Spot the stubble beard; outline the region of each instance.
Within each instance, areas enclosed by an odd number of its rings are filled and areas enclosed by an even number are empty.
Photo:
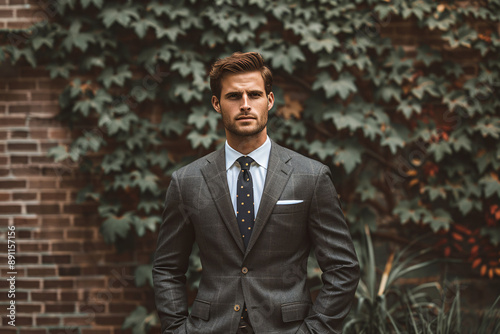
[[[268,119],[266,116],[265,119],[257,120],[258,124],[254,127],[249,128],[247,127],[241,128],[237,126],[237,121],[228,118],[223,116],[223,124],[225,129],[232,134],[239,137],[252,137],[262,132],[266,128]]]

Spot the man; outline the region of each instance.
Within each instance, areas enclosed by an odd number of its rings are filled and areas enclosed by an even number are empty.
[[[348,229],[327,166],[278,145],[269,139],[266,127],[268,112],[273,106],[272,75],[257,52],[234,54],[215,63],[210,74],[213,107],[222,117],[227,139],[224,147],[174,172],[167,194],[153,267],[156,306],[162,325],[162,333],[205,333],[224,334],[247,333],[340,333],[343,320],[348,313],[359,278],[359,267]],[[197,295],[189,314],[185,284],[190,252],[194,242],[198,244],[203,271]],[[322,272],[323,286],[313,305],[306,282],[308,254],[313,247]]]

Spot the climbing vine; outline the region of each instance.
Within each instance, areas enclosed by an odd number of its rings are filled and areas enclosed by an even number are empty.
[[[45,23],[23,31],[2,30],[3,46],[0,50],[0,61],[45,67],[51,78],[65,78],[68,84],[59,96],[60,117],[76,134],[73,143],[52,148],[49,154],[58,162],[77,162],[92,182],[80,191],[78,201],[96,201],[102,221],[101,231],[105,241],[124,246],[123,241],[157,230],[168,177],[173,170],[217,148],[223,143],[224,134],[219,117],[211,108],[207,73],[212,62],[235,51],[259,51],[273,69],[278,107],[271,111],[268,127],[271,138],[286,146],[322,161],[331,167],[347,218],[354,234],[367,224],[372,229],[405,225],[400,235],[409,238],[416,232],[433,231],[444,255],[466,259],[474,272],[491,278],[500,276],[500,208],[500,139],[500,69],[500,0],[466,2],[418,0],[361,0],[301,1],[225,0],[127,1],[72,0],[54,2],[55,14]],[[137,270],[138,284],[151,281],[148,263]],[[397,29],[410,25],[411,29],[401,35]],[[139,308],[135,316],[146,316],[146,310]],[[139,322],[128,322],[127,326],[144,326]]]

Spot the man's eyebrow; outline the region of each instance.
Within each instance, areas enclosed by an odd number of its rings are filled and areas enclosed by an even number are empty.
[[[223,95],[226,97],[227,97],[234,94],[241,95],[243,91],[234,90],[236,91],[230,91]],[[263,91],[258,89],[253,89],[255,90],[251,90],[247,91],[247,93],[252,94],[261,94],[265,93]]]

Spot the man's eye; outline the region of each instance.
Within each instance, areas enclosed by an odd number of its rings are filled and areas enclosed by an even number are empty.
[[[251,93],[250,96],[253,97],[259,97],[262,95],[259,93]]]

